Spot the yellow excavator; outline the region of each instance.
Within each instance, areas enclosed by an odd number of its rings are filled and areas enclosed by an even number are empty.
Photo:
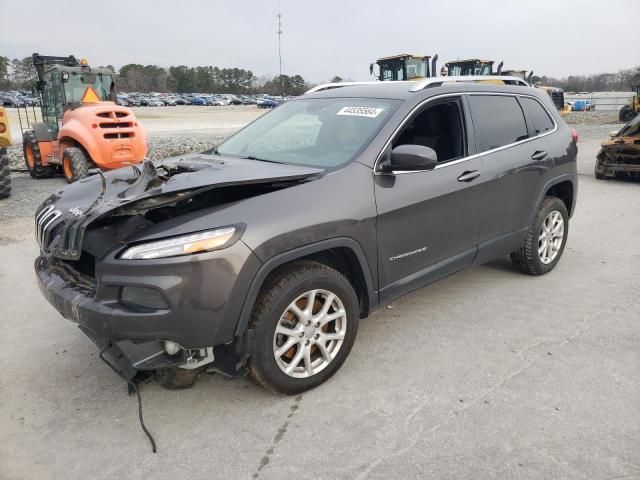
[[[630,100],[629,104],[624,106],[620,109],[619,116],[619,121],[626,123],[632,120],[640,111],[640,85],[636,85],[635,90],[635,94]]]
[[[432,57],[428,55],[399,54],[391,56],[379,58],[375,63],[371,63],[369,69],[371,74],[381,81],[394,81],[417,80],[439,76],[436,67],[438,58],[437,54]],[[450,61],[443,66],[441,74],[449,76],[511,76],[520,78],[530,83],[533,75],[532,71],[527,74],[527,70],[502,70],[503,62],[500,62],[494,70],[495,61],[474,58],[469,59]],[[561,88],[537,85],[537,87],[545,90],[552,100],[557,109],[562,113],[566,112],[564,93]],[[494,79],[485,81],[489,83],[502,83]]]

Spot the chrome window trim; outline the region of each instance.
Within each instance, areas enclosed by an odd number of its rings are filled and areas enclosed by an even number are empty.
[[[436,165],[435,170],[475,159],[509,148],[555,133],[558,129],[558,124],[554,116],[550,113],[548,109],[536,96],[519,93],[487,92],[458,92],[456,93],[448,93],[434,96],[424,100],[414,107],[400,124],[394,131],[381,150],[377,157],[373,167],[374,175],[393,175],[417,173],[425,172],[430,170],[399,171],[383,172],[378,170],[379,163],[383,154],[397,134],[414,114],[418,110],[430,102],[439,99],[449,97],[460,97],[464,95],[475,96],[500,96],[523,97],[532,98],[540,104],[552,120],[554,127],[551,131],[513,143],[444,163]],[[527,115],[523,111],[523,116]]]

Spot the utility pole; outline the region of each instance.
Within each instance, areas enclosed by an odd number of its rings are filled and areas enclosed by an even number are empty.
[[[279,66],[279,73],[280,93],[282,96],[282,64],[281,45],[282,25],[282,17],[280,7],[280,2],[279,4],[277,17],[278,21],[278,28],[277,32],[278,36],[278,44]]]

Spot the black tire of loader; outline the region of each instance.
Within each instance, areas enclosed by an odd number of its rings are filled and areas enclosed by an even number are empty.
[[[633,111],[629,105],[626,105],[621,108],[619,115],[619,120],[625,123],[629,122],[630,121],[635,117],[636,113],[636,112]]]
[[[38,142],[36,138],[34,130],[29,130],[23,133],[23,153],[27,170],[32,178],[49,178],[55,176],[55,167],[51,166],[43,166]],[[29,148],[33,154],[34,164],[32,169],[27,160],[27,148]]]
[[[62,159],[63,163],[63,173],[68,183],[72,183],[88,176],[88,172],[90,167],[89,162],[85,153],[81,148],[75,147],[69,147],[64,150]],[[69,170],[65,167],[68,161]]]
[[[9,197],[11,194],[11,171],[9,161],[9,157],[5,154],[5,150],[1,148],[0,153],[0,199]]]

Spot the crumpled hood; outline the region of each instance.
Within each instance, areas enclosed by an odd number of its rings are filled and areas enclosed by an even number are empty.
[[[36,236],[42,252],[66,259],[79,259],[84,233],[89,224],[115,210],[143,202],[149,203],[150,207],[176,202],[210,189],[233,185],[254,184],[284,180],[302,180],[318,174],[324,170],[316,168],[218,156],[210,154],[196,153],[164,160],[158,168],[150,161],[134,166],[103,173],[98,173],[70,185],[49,197],[36,211]]]

